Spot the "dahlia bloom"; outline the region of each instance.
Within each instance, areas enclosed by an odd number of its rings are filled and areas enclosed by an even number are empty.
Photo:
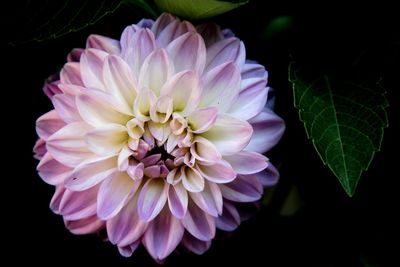
[[[189,250],[199,254],[208,250],[217,229],[233,231],[241,221],[236,203],[258,201],[263,192],[263,186],[270,186],[276,183],[279,174],[263,154],[278,142],[284,130],[284,122],[266,106],[269,89],[266,85],[268,76],[264,66],[246,60],[244,44],[228,30],[221,31],[217,24],[195,26],[165,13],[155,21],[144,20],[125,28],[119,41],[94,34],[87,39],[86,49],[74,49],[68,56],[68,60],[59,74],[46,81],[44,91],[54,104],[54,109],[40,117],[36,124],[39,137],[34,150],[40,162],[37,168],[42,180],[56,187],[50,206],[55,213],[63,216],[66,227],[74,234],[86,234],[105,230],[109,241],[117,246],[122,255],[129,257],[141,242],[153,258],[159,261],[167,257],[180,243]]]

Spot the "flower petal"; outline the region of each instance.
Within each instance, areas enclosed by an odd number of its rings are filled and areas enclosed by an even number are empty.
[[[190,251],[198,255],[202,255],[203,254],[210,248],[211,244],[211,240],[206,241],[202,241],[196,238],[190,234],[186,232],[185,232],[184,236],[182,240],[182,244]]]
[[[226,115],[220,115],[211,129],[201,135],[213,143],[218,150],[222,155],[231,155],[239,152],[243,150],[248,144],[252,136],[253,130],[251,126],[248,122],[240,120],[230,116]]]
[[[161,95],[166,95],[170,96],[173,100],[173,110],[176,112],[181,113],[182,116],[187,115],[193,112],[197,108],[200,98],[202,91],[199,82],[199,77],[195,72],[191,71],[184,71],[176,74],[168,80],[166,84],[162,87],[161,91]]]
[[[75,100],[75,96],[68,94],[57,94],[52,97],[52,102],[57,112],[64,122],[69,123],[77,121],[81,121],[82,119],[76,107]]]
[[[190,192],[199,192],[203,190],[204,188],[204,179],[201,175],[196,169],[188,167],[183,167],[185,168],[181,168],[182,182],[183,186]]]
[[[207,71],[219,65],[232,61],[236,63],[239,68],[243,67],[245,60],[245,48],[243,43],[238,39],[234,37],[229,37],[231,38],[224,39],[214,44],[207,49],[206,70]]]
[[[82,80],[81,73],[80,64],[77,62],[67,62],[63,67],[60,73],[60,80],[61,84],[70,84],[78,86],[83,86],[84,84]]]
[[[126,246],[118,246],[119,253],[123,256],[126,257],[130,257],[133,253],[138,247],[140,244],[140,240],[138,240]]]
[[[55,191],[51,199],[49,207],[55,214],[60,214],[60,210],[59,209],[61,200],[66,190],[64,186],[62,185],[58,185],[55,187]]]
[[[197,134],[205,132],[211,128],[214,124],[217,118],[218,113],[218,109],[214,107],[209,107],[205,108],[199,109],[190,114],[187,119],[189,125],[193,133]]]
[[[265,187],[270,187],[276,185],[276,184],[278,181],[280,176],[278,170],[270,163],[269,163],[267,168],[264,170],[256,174],[257,178],[260,180],[261,184]]]
[[[163,180],[165,179],[156,178],[154,179],[149,179],[146,183],[141,190],[138,201],[138,210],[140,218],[145,221],[148,222],[154,219],[160,212],[163,208],[166,202],[168,193],[168,184]]]
[[[179,219],[182,219],[185,215],[187,210],[188,202],[188,195],[186,190],[182,184],[183,183],[177,183],[176,185],[172,185],[169,187],[168,198],[168,202],[169,208],[172,214]]]
[[[118,124],[109,124],[104,126],[98,127],[89,131],[85,136],[85,140],[90,150],[99,155],[107,156],[108,155],[115,155],[120,152],[123,147],[127,144],[128,139],[128,135],[126,127]]]
[[[199,160],[202,164],[207,165],[213,164],[221,160],[222,159],[221,155],[214,145],[209,141],[206,139],[200,136],[196,136],[190,148],[190,152],[196,160]]]
[[[86,47],[87,48],[93,48],[104,51],[110,54],[119,54],[120,52],[120,42],[117,40],[107,37],[99,35],[93,34],[92,34],[87,38]]]
[[[233,169],[239,174],[250,174],[257,173],[267,168],[268,164],[268,159],[264,156],[258,153],[254,152],[245,151],[241,151],[236,154],[228,156],[224,156],[224,159],[229,162]]]
[[[67,61],[70,62],[79,62],[80,60],[81,54],[83,53],[84,49],[80,48],[76,48],[72,49],[70,53],[67,56]]]
[[[122,208],[125,204],[128,199],[138,188],[140,182],[135,182],[124,172],[118,172],[113,176],[108,178],[102,182],[97,197],[97,214],[99,218],[103,220],[107,220],[115,216]]]
[[[260,199],[263,192],[263,188],[257,177],[254,175],[238,175],[236,179],[230,183],[226,184],[221,184],[220,187],[224,198],[237,202],[251,202],[256,201]]]
[[[60,129],[65,126],[65,122],[63,121],[59,115],[55,110],[51,110],[43,115],[37,119],[36,124],[36,131],[40,138],[41,138],[46,141],[49,137]]]
[[[216,221],[216,227],[219,229],[226,231],[232,231],[236,229],[240,224],[241,220],[240,219],[240,215],[238,211],[235,206],[231,203],[225,200],[222,215],[217,218]]]
[[[190,32],[196,32],[196,30],[192,24],[186,21],[180,22],[177,18],[170,23],[157,35],[156,39],[157,47],[162,48],[166,47],[172,42],[184,34]]]
[[[223,205],[223,201],[222,194],[217,184],[210,182],[206,182],[205,185],[204,189],[202,192],[194,193],[190,192],[190,196],[194,203],[205,212],[214,217],[218,217],[222,212]]]
[[[176,72],[187,70],[192,70],[198,73],[198,74],[202,74],[205,66],[206,54],[206,50],[204,42],[201,36],[194,32],[187,32],[173,41],[174,42],[169,43],[166,49],[172,60],[174,64]]]
[[[236,100],[238,96],[239,92],[241,79],[240,75],[240,71],[237,65],[233,62],[229,62],[218,66],[210,70],[203,78],[204,87],[203,92],[202,98],[200,103],[200,107],[206,107],[213,106],[217,108],[221,114],[222,113],[228,110]]]
[[[197,32],[202,36],[205,42],[205,45],[208,47],[221,40],[224,39],[223,33],[222,32],[220,26],[216,24],[211,22],[212,23],[207,23],[199,25],[196,28]]]
[[[112,176],[117,170],[117,156],[111,157],[106,157],[90,159],[86,160],[76,167],[71,178],[66,181],[65,185],[68,189],[76,191],[82,191],[94,186],[102,181],[107,178]]]
[[[218,161],[218,162],[211,165],[205,165],[197,164],[197,169],[201,174],[202,176],[208,180],[208,181],[213,182],[220,184],[224,183],[228,183],[232,181],[236,178],[236,173],[232,168],[229,163],[223,160]]]
[[[33,149],[34,154],[34,158],[38,160],[41,160],[43,156],[47,153],[46,143],[43,139],[39,138],[36,142]]]
[[[188,210],[182,222],[187,231],[192,235],[198,239],[202,241],[208,241],[214,238],[216,230],[215,225],[215,219],[211,216],[203,211],[194,204],[191,200],[189,202]]]
[[[139,83],[141,87],[145,87],[153,91],[157,97],[160,95],[160,91],[162,87],[165,83],[174,73],[174,68],[173,64],[170,60],[168,55],[165,49],[159,49],[154,51],[146,58],[141,66],[140,70],[139,79]]]
[[[267,81],[268,79],[268,73],[265,69],[265,67],[259,64],[255,63],[250,63],[246,62],[243,67],[241,73],[242,79],[257,78],[262,78]]]
[[[81,192],[73,191],[67,189],[63,195],[60,204],[59,209],[59,213],[64,216],[64,219],[69,220],[79,220],[96,214],[96,198],[99,187],[95,186],[87,190]]]
[[[171,23],[176,20],[176,17],[168,13],[164,13],[160,15],[154,23],[151,28],[151,31],[154,32],[155,36],[158,37],[161,32]]]
[[[86,144],[84,140],[84,137],[91,127],[83,122],[75,122],[67,125],[62,128],[52,135],[50,137],[47,141],[47,149],[54,158],[61,163],[67,166],[71,167],[75,167],[84,160],[91,156],[92,154],[88,149]]]
[[[130,38],[128,40],[128,45],[122,49],[122,57],[128,64],[132,70],[132,72],[137,79],[139,76],[140,67],[141,67],[146,58],[156,47],[154,34],[148,29],[143,29],[138,28],[135,32],[131,34]]]
[[[152,257],[157,260],[161,260],[165,258],[175,249],[182,239],[184,232],[184,228],[181,222],[169,212],[168,208],[165,207],[161,212],[150,224],[143,237],[143,243]]]
[[[281,138],[283,134],[285,129],[285,125],[283,120],[273,112],[268,109],[263,109],[265,110],[249,121],[253,127],[254,131],[253,135],[248,145],[247,144],[246,150],[252,151],[260,153],[264,153],[276,145]]]
[[[95,216],[88,217],[80,220],[72,221],[65,220],[65,225],[68,230],[72,233],[78,235],[93,233],[100,231],[104,226],[104,222],[100,220],[94,215]]]
[[[102,76],[102,69],[104,62],[104,60],[108,53],[97,49],[89,48],[84,51],[81,56],[80,63],[80,71],[82,80],[84,85],[88,88],[98,89],[104,91],[104,86]]]
[[[86,90],[85,92],[76,97],[76,104],[80,114],[83,119],[88,123],[96,127],[106,125],[104,124],[114,123],[124,125],[130,120],[130,116],[124,114],[117,110],[118,104],[113,101],[108,94],[102,92],[97,90]]]
[[[139,92],[134,104],[134,113],[135,117],[143,121],[148,121],[150,118],[150,110],[156,101],[156,96],[154,92],[146,88],[142,88]]]
[[[137,94],[137,86],[133,76],[130,68],[128,64],[118,56],[111,55],[106,57],[104,62],[103,69],[103,79],[105,87],[105,91],[115,98],[121,106],[126,114],[133,115],[133,105],[135,98]]]
[[[137,205],[138,193],[136,193],[120,211],[117,215],[107,221],[107,234],[109,238],[111,243],[116,244],[119,246],[126,246],[138,240],[142,235],[147,228],[148,224],[140,219],[138,213]]]
[[[50,153],[46,153],[39,163],[37,167],[38,172],[40,177],[47,183],[52,185],[56,185],[63,184],[66,178],[67,178],[71,175],[72,171],[72,169],[60,163],[53,158]]]
[[[248,120],[256,116],[262,111],[266,104],[268,96],[269,87],[265,87],[265,81],[258,81],[258,83],[252,85],[246,89],[241,92],[236,100],[230,108],[228,112],[231,115],[239,119],[244,120]]]

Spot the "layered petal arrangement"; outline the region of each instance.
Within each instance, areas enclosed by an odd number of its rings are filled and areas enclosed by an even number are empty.
[[[232,231],[240,224],[241,218],[236,203],[258,201],[263,193],[263,186],[272,186],[277,182],[278,172],[263,154],[278,142],[284,131],[284,122],[266,106],[269,89],[266,85],[268,76],[264,67],[246,59],[244,44],[228,30],[222,30],[214,24],[196,26],[164,13],[155,21],[145,20],[125,28],[119,41],[98,35],[89,36],[85,49],[73,49],[58,77],[51,77],[45,84],[44,91],[54,104],[54,109],[40,117],[36,124],[39,137],[34,149],[36,158],[40,160],[37,168],[41,179],[57,188],[49,206],[54,212],[63,216],[67,228],[74,234],[86,234],[105,230],[109,241],[117,246],[122,256],[130,256],[141,242],[156,261],[164,260],[180,244],[197,254],[205,252],[209,247],[217,229]]]

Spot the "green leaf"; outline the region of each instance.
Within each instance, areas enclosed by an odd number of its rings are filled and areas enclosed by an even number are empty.
[[[184,18],[196,20],[208,18],[216,16],[227,12],[234,9],[247,3],[247,1],[240,2],[236,3],[224,1],[212,0],[155,0],[155,2],[159,7],[165,11],[179,16]]]
[[[323,76],[308,82],[298,76],[292,64],[289,68],[289,79],[293,86],[294,98],[294,105],[299,110],[300,118],[304,124],[308,138],[312,140],[314,146],[324,164],[326,164],[339,180],[348,195],[353,195],[363,171],[367,170],[375,154],[380,148],[384,132],[384,128],[388,126],[386,108],[388,104],[385,94],[379,84],[375,84],[369,88],[357,84],[333,79],[327,76]]]
[[[56,39],[73,32],[77,32],[87,27],[95,24],[103,18],[108,15],[115,12],[122,4],[121,0],[102,0],[96,1],[90,0],[74,1],[70,0],[62,1],[43,1],[39,2],[26,0],[21,3],[21,6],[15,14],[15,23],[25,22],[19,29],[16,38],[11,39],[10,45],[20,44],[35,41],[40,42],[52,39]]]

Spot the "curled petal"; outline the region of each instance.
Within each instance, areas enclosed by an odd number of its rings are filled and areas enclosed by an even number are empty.
[[[194,32],[189,32],[184,34],[169,44],[166,49],[171,57],[175,67],[176,73],[184,70],[192,70],[200,74],[204,71],[206,55],[206,50],[204,42],[201,36]]]
[[[140,240],[138,240],[126,246],[118,246],[118,249],[120,254],[125,257],[130,257],[140,244]]]
[[[66,181],[65,185],[68,189],[76,191],[82,191],[94,186],[102,181],[107,178],[111,177],[117,170],[117,156],[108,157],[89,159],[83,162],[76,167],[70,179]]]
[[[186,33],[190,32],[194,32],[196,31],[193,25],[186,21],[180,22],[180,21],[176,19],[170,23],[160,32],[156,38],[157,47],[162,48],[166,47],[173,41]]]
[[[90,150],[99,155],[105,156],[110,155],[115,155],[120,152],[122,148],[126,145],[128,139],[128,135],[126,127],[118,124],[107,124],[107,125],[95,128],[91,130],[86,134],[85,139],[88,146]]]
[[[40,138],[41,138],[46,141],[49,137],[60,129],[65,126],[65,122],[61,119],[59,115],[55,110],[51,110],[43,115],[37,119],[36,124],[36,131]]]
[[[188,167],[184,167],[186,168],[181,168],[182,182],[183,186],[190,192],[199,192],[203,190],[204,188],[204,179],[202,176],[196,169]]]
[[[168,198],[168,202],[169,208],[172,214],[179,219],[182,219],[185,215],[187,210],[188,202],[188,194],[182,183],[178,183],[169,187]]]
[[[38,173],[39,171],[39,176],[47,183],[53,185],[57,185],[61,184],[71,175],[72,171],[72,169],[64,165],[57,161],[52,157],[50,153],[46,153],[39,163],[37,167]]]
[[[231,155],[239,152],[243,150],[248,144],[253,133],[252,126],[248,122],[240,120],[230,116],[226,115],[220,115],[211,129],[201,135],[210,141],[211,141],[222,155]]]
[[[151,28],[151,31],[154,32],[155,36],[158,37],[161,32],[171,23],[176,20],[176,17],[168,13],[162,13],[154,23]]]
[[[242,174],[250,174],[257,173],[267,168],[268,164],[268,159],[264,156],[258,153],[254,152],[244,151],[242,151],[238,153],[233,155],[228,156],[224,156],[224,159],[229,162],[232,167],[237,173]]]
[[[80,64],[77,62],[67,62],[63,67],[60,73],[60,80],[61,84],[70,84],[78,86],[83,86],[84,84],[82,80],[81,73]]]
[[[225,201],[224,203],[222,215],[217,218],[216,221],[216,227],[219,229],[226,231],[232,231],[236,229],[239,225],[241,220],[240,215],[238,211],[234,205],[228,201]]]
[[[191,146],[190,151],[194,158],[202,162],[202,164],[207,165],[211,165],[221,160],[221,155],[216,148],[211,142],[204,138],[200,136],[196,136]]]
[[[260,153],[264,153],[276,145],[284,133],[285,127],[284,121],[272,111],[268,109],[263,109],[265,110],[249,121],[254,129],[254,132],[249,143],[246,148],[246,150],[252,151]]]
[[[70,62],[79,62],[80,60],[81,54],[83,53],[84,49],[78,48],[74,48],[67,56],[67,61]]]
[[[97,198],[98,205],[97,206],[97,214],[99,218],[103,220],[107,220],[115,216],[122,208],[131,195],[136,191],[140,183],[141,182],[135,182],[124,172],[118,172],[113,176],[104,180],[101,184]]]
[[[150,118],[150,109],[154,104],[156,101],[156,96],[153,91],[152,91],[148,89],[144,89],[140,90],[134,104],[134,116],[143,121],[148,121]]]
[[[226,112],[232,105],[236,100],[238,96],[239,92],[241,79],[240,75],[240,71],[238,67],[235,63],[231,62],[227,62],[227,63],[219,65],[208,72],[204,75],[203,79],[204,87],[202,96],[200,104],[200,107],[207,107],[212,106],[217,108],[220,113]]]
[[[92,88],[102,90],[104,90],[104,86],[102,76],[102,69],[104,60],[109,53],[96,49],[90,48],[85,50],[81,56],[80,63],[80,71],[82,80],[84,85],[88,88]]]
[[[150,223],[148,228],[144,234],[143,239],[143,243],[152,257],[157,260],[161,260],[167,257],[176,247],[180,242],[183,236],[184,232],[184,228],[181,222],[169,212],[168,208],[164,208],[158,216]]]
[[[157,101],[153,107],[151,107],[150,112],[150,116],[152,120],[153,121],[159,123],[163,123],[167,122],[170,117],[172,113],[173,107],[173,99],[166,95],[159,97]]]
[[[163,180],[165,179],[156,178],[154,179],[149,179],[146,183],[141,190],[138,201],[138,210],[140,218],[145,221],[148,222],[154,219],[160,212],[163,208],[166,202],[168,193],[168,184]]]
[[[197,164],[197,169],[201,174],[206,179],[211,182],[217,183],[219,184],[228,183],[232,181],[236,178],[236,173],[232,168],[229,163],[223,160],[218,161],[218,162],[211,165],[205,165]]]
[[[55,187],[55,191],[50,202],[50,209],[56,214],[60,214],[60,203],[66,190],[64,186],[62,185],[58,185]]]
[[[46,147],[46,143],[43,139],[39,138],[36,142],[33,149],[34,154],[34,158],[38,160],[41,160],[43,156],[44,156],[47,151]]]
[[[211,69],[217,66],[231,61],[235,62],[240,69],[244,65],[245,59],[245,48],[243,43],[238,39],[234,37],[229,37],[231,38],[224,39],[214,44],[207,49],[206,71]]]
[[[91,128],[90,126],[83,122],[75,122],[67,125],[62,128],[52,135],[47,141],[47,149],[54,158],[61,163],[67,166],[71,167],[75,167],[84,160],[91,156],[92,154],[88,149],[86,144],[84,140],[84,137]]]
[[[270,163],[269,163],[267,168],[264,170],[256,174],[257,177],[263,186],[266,187],[274,186],[278,181],[280,176],[278,170]]]
[[[129,159],[133,152],[128,146],[129,145],[125,145],[122,149],[121,151],[118,155],[118,170],[121,171],[125,171],[128,169],[129,163]]]
[[[190,114],[187,119],[190,127],[193,133],[198,134],[205,132],[211,128],[214,124],[217,118],[218,112],[217,108],[213,107],[207,107],[209,108],[205,108],[199,109]]]
[[[236,179],[230,183],[226,184],[221,184],[220,187],[224,198],[237,202],[251,202],[256,201],[260,199],[263,192],[263,188],[257,177],[254,175],[238,175]]]
[[[107,37],[99,35],[93,34],[87,38],[86,47],[87,48],[93,48],[104,51],[110,54],[119,54],[120,52],[120,42],[117,40]]]
[[[188,210],[182,222],[186,230],[192,235],[196,238],[202,241],[208,241],[214,238],[216,229],[215,226],[215,219],[210,215],[206,213],[199,208],[191,201],[189,201]]]
[[[223,201],[222,194],[217,184],[210,182],[206,182],[205,185],[204,189],[202,192],[194,193],[190,192],[190,196],[194,203],[205,212],[214,217],[218,217],[222,212],[223,205]]]

